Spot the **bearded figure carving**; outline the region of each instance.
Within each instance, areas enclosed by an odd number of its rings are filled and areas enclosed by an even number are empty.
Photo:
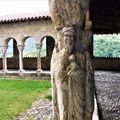
[[[91,58],[89,51],[90,42],[92,37],[92,34],[90,30],[85,30],[85,15],[87,10],[89,6],[89,0],[53,0],[49,1],[50,10],[52,19],[56,26],[57,34],[58,37],[56,41],[56,45],[53,52],[51,63],[51,78],[53,91],[52,92],[53,98],[53,102],[54,120],[92,120],[92,117],[94,105],[94,92],[93,69],[92,65]]]

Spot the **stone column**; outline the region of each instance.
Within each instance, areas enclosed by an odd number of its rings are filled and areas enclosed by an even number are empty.
[[[51,80],[53,91],[52,90],[53,102],[54,120],[92,120],[92,117],[94,105],[94,87],[93,72],[92,61],[90,53],[89,47],[91,43],[92,33],[90,30],[91,26],[91,22],[89,21],[87,11],[89,10],[89,6],[90,0],[49,0],[49,10],[52,20],[53,21],[55,25],[55,29],[57,33],[57,37],[54,50],[53,53],[51,63]],[[87,13],[87,18],[86,16]]]
[[[23,75],[24,72],[23,67],[23,52],[24,46],[22,45],[17,45],[19,53],[19,74],[22,75]]]
[[[41,66],[41,50],[42,44],[36,44],[37,52],[38,55],[37,60],[37,75],[40,75],[42,71]]]
[[[8,46],[4,46],[2,49],[2,53],[3,53],[2,57],[3,61],[3,74],[7,73],[7,54],[6,56]]]

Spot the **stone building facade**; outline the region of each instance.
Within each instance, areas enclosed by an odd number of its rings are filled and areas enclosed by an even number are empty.
[[[31,15],[20,15],[14,16],[14,15],[9,18],[9,16],[6,16],[2,18],[0,18],[0,48],[2,53],[2,57],[0,60],[0,73],[4,73],[3,74],[16,72],[20,74],[21,75],[26,72],[25,69],[31,69],[35,70],[33,72],[38,74],[42,72],[43,72],[43,70],[49,70],[50,68],[50,61],[52,53],[54,46],[56,34],[54,30],[54,27],[50,18],[48,15],[48,12],[42,12],[42,13]],[[28,38],[30,37],[34,38],[38,56],[35,58],[23,58],[23,52],[26,39]],[[12,38],[13,40],[13,57],[9,58],[8,59],[6,55],[8,47],[8,43]],[[46,57],[42,58],[40,52],[41,52],[42,42],[45,37],[46,37]],[[44,61],[43,63],[40,61]]]

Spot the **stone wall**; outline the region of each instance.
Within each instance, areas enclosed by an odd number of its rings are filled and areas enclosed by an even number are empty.
[[[35,58],[31,58],[27,57],[29,58],[23,58],[23,68],[27,70],[37,70],[37,58],[33,57]],[[10,58],[7,58],[7,61],[8,69],[17,69],[15,70],[19,69],[19,62],[18,58],[12,58],[14,57]],[[42,65],[42,70],[50,70],[50,59],[52,58],[48,57],[45,57],[41,58],[42,63],[41,67]],[[2,60],[0,57],[0,69],[2,69]]]
[[[0,24],[0,40],[1,44],[0,46],[2,46],[7,45],[6,40],[11,39],[9,38],[13,38],[17,41],[17,45],[21,45],[23,44],[25,39],[28,37],[33,37],[35,39],[35,43],[38,44],[40,44],[41,39],[46,36],[50,36],[54,38],[55,38],[56,35],[54,30],[54,26],[51,20],[52,19],[45,19],[47,20],[42,19],[44,20],[40,20],[38,21],[36,20],[32,21],[18,22],[8,23]]]
[[[120,68],[120,58],[94,58],[94,66],[96,70],[118,70],[119,72]]]
[[[94,68],[97,70],[120,70],[120,59],[118,58],[94,58]],[[37,58],[23,58],[24,64],[24,69],[33,70],[37,70]],[[7,59],[8,63],[8,68],[11,69],[18,69],[18,65],[19,63],[17,58],[9,58]],[[45,70],[50,70],[50,63],[51,57],[42,57],[42,69]],[[0,69],[2,69],[2,60],[0,57]]]

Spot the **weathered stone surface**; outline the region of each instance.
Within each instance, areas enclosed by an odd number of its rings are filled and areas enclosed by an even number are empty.
[[[82,26],[85,20],[85,16],[86,12],[88,9],[90,0],[58,0],[60,1],[56,0],[49,0],[49,5],[51,17],[53,21],[56,25],[56,27],[71,26],[75,25]]]
[[[92,116],[94,104],[94,89],[93,72],[91,59],[89,51],[90,42],[92,37],[92,33],[88,30],[85,29],[85,23],[86,13],[88,9],[89,5],[89,0],[56,0],[50,0],[49,3],[51,17],[56,26],[57,33],[56,46],[54,50],[51,62],[51,75],[53,91],[53,102],[54,120],[92,120]],[[89,26],[86,28],[90,28]]]
[[[40,44],[41,40],[42,42],[43,37],[47,36],[51,36],[51,37],[55,38],[56,35],[55,34],[54,26],[50,19],[46,20],[32,21],[19,22],[9,23],[4,24],[0,24],[0,42],[1,42],[0,46],[5,46],[9,45],[5,42],[7,41],[8,43],[9,38],[14,38],[16,41],[18,46],[19,45],[23,45],[26,39],[27,38],[31,36],[32,37],[35,39],[35,44]]]
[[[81,36],[85,36],[80,40],[81,44],[75,42],[74,33],[73,28],[69,27],[68,28],[63,28],[62,32],[64,31],[62,38],[64,39],[63,44],[60,48],[58,47],[54,49],[54,51],[52,59],[52,66],[51,70],[52,74],[53,94],[54,112],[54,119],[57,120],[90,120],[92,119],[94,91],[93,93],[93,79],[92,66],[90,56],[87,50],[88,50],[88,43],[82,43],[83,40],[84,42],[87,38],[89,39],[87,35],[89,31],[82,33],[81,32]],[[77,44],[81,45],[81,49],[78,48]],[[63,30],[66,29],[66,31]]]

